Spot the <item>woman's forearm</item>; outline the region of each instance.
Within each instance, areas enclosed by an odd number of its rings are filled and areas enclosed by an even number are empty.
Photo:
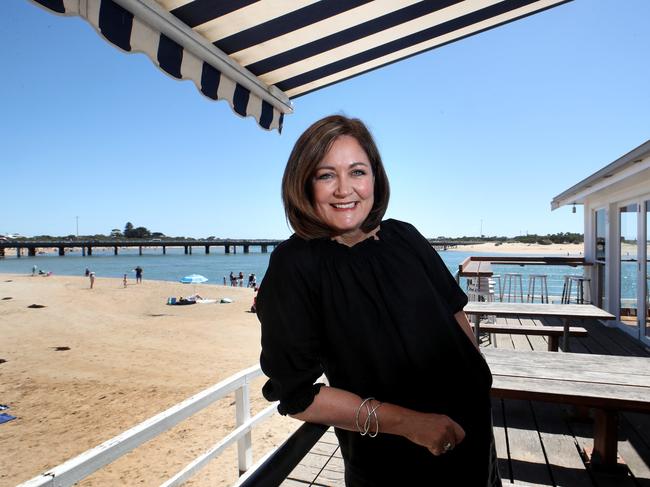
[[[454,316],[458,324],[466,335],[470,338],[471,341],[477,349],[479,348],[478,344],[472,328],[468,320],[467,316],[463,310],[457,312]]]
[[[440,454],[444,452],[444,444],[448,442],[454,446],[464,439],[464,432],[461,427],[447,416],[431,413],[423,413],[389,403],[382,403],[369,422],[369,432],[373,433],[377,430],[381,433],[393,434],[402,436],[415,443],[427,448],[434,454]],[[303,412],[291,416],[307,422],[325,424],[352,431],[358,431],[357,418],[360,425],[365,424],[368,414],[366,407],[360,408],[363,399],[356,394],[340,389],[324,386],[315,397],[311,405]],[[373,400],[368,402],[371,410],[379,405],[379,401]]]

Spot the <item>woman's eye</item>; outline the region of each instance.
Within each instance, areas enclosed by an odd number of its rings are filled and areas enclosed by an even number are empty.
[[[323,174],[318,174],[316,177],[317,180],[324,180],[329,179],[334,176],[330,173],[321,173]]]
[[[352,173],[353,176],[362,176],[366,174],[366,171],[361,169],[355,169],[357,170],[353,170]]]

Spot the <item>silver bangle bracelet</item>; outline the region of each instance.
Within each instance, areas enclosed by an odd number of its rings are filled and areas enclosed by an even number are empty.
[[[377,436],[379,432],[379,422],[377,412],[376,412],[382,404],[381,402],[371,408],[371,401],[375,399],[372,396],[363,400],[356,411],[355,418],[355,424],[361,436],[367,435],[373,438]],[[360,424],[359,419],[360,413],[364,406],[366,407],[366,412],[367,414],[363,426]],[[374,418],[374,432],[370,432],[372,424]]]

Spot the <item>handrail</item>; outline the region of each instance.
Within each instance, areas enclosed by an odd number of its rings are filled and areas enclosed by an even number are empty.
[[[235,483],[232,487],[276,487],[281,484],[323,435],[329,427],[325,425],[309,423],[304,423],[278,448],[264,457]]]
[[[183,420],[202,410],[232,392],[236,391],[237,428],[221,441],[179,473],[177,477],[183,474],[183,480],[203,466],[210,459],[215,457],[227,446],[237,440],[238,446],[240,471],[250,469],[252,462],[252,450],[250,431],[253,426],[273,413],[276,405],[271,406],[254,417],[250,418],[248,391],[251,380],[263,374],[258,364],[243,370],[224,380],[202,391],[91,449],[19,485],[18,487],[66,487],[72,485],[151,439],[168,430]],[[167,485],[178,485],[178,483],[171,483]]]

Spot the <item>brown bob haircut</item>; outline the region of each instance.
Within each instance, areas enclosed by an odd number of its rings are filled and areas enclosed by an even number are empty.
[[[368,156],[374,176],[374,204],[368,216],[361,226],[361,231],[368,232],[379,226],[387,208],[390,194],[388,179],[377,147],[370,132],[361,120],[338,115],[331,115],[312,124],[296,141],[287,163],[282,180],[282,195],[286,216],[296,234],[306,240],[332,236],[332,229],[327,226],[318,215],[313,204],[313,180],[316,168],[337,138],[344,135],[355,137]]]

